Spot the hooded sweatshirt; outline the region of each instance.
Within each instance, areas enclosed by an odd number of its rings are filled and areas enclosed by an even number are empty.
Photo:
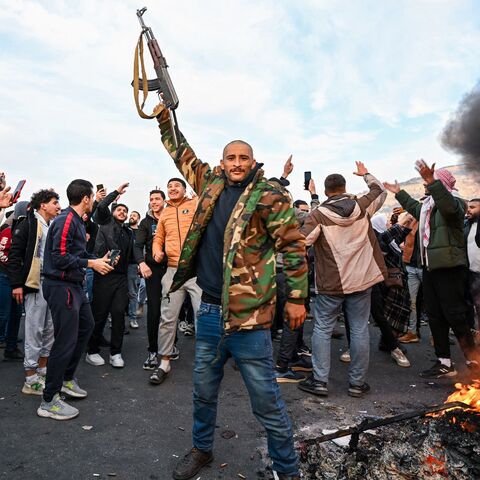
[[[382,253],[369,219],[382,205],[386,197],[386,192],[381,183],[370,174],[366,174],[364,178],[370,190],[367,194],[358,198],[349,194],[343,194],[335,196],[329,198],[313,211],[305,221],[302,231],[306,236],[308,246],[314,244],[315,256],[315,276],[317,293],[331,295],[343,295],[363,291],[384,280],[386,275],[386,269]]]

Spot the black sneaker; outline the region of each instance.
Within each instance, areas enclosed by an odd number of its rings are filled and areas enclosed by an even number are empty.
[[[158,363],[157,354],[155,353],[149,352],[148,356],[146,360],[143,365],[143,369],[146,370],[154,370],[158,367]]]
[[[290,475],[278,473],[277,476],[279,480],[300,480],[300,476],[296,475]]]
[[[178,480],[186,480],[191,478],[197,473],[206,465],[213,461],[213,456],[212,452],[205,452],[201,451],[194,447],[190,450],[191,451],[180,460],[179,460],[173,473],[173,479]]]
[[[313,367],[311,359],[311,357],[301,356],[299,356],[299,359],[295,361],[290,363],[289,366],[290,367],[292,371],[297,372],[295,371],[309,372],[313,371]]]
[[[152,374],[149,379],[150,384],[157,385],[158,385],[162,384],[167,377],[169,372],[165,372],[162,368],[157,368]]]
[[[327,384],[328,383],[316,380],[312,375],[298,384],[298,388],[309,393],[321,396],[328,396],[328,391]]]
[[[304,345],[298,349],[297,352],[298,355],[303,356],[311,357],[312,356],[312,352],[310,348],[306,345]]]
[[[170,360],[173,361],[178,360],[180,356],[180,352],[179,348],[175,345],[174,344],[173,350],[170,356],[169,357]]]
[[[189,337],[191,337],[195,335],[195,328],[193,324],[189,324],[187,323],[184,330],[184,336]]]
[[[348,395],[354,397],[361,397],[366,393],[370,391],[370,387],[367,382],[360,386],[354,386],[350,384],[349,387],[348,391]]]
[[[16,349],[12,351],[6,350],[4,352],[4,361],[21,361],[24,359],[24,355],[17,347]]]
[[[275,376],[277,383],[297,383],[305,379],[305,377],[301,374],[293,371],[289,368],[284,371],[282,371],[278,369],[275,370]]]
[[[443,364],[438,360],[431,368],[421,372],[419,377],[430,379],[435,379],[447,377],[453,377],[457,375],[457,373],[452,363],[450,367]]]

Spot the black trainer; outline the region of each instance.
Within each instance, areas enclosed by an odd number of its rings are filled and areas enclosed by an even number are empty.
[[[298,360],[294,361],[295,362],[290,362],[289,367],[290,367],[292,371],[310,372],[314,369],[313,368],[311,357],[301,356],[299,356]]]
[[[169,372],[167,372],[160,368],[157,368],[152,374],[149,379],[150,384],[157,385],[158,385],[164,382],[164,381],[167,377]]]
[[[316,380],[312,374],[308,378],[302,381],[298,384],[298,388],[309,393],[321,396],[328,396],[328,391],[327,384],[328,383]]]
[[[291,475],[279,473],[277,475],[279,480],[300,480],[300,476],[296,475]]]
[[[206,465],[213,461],[213,456],[212,452],[205,452],[201,451],[194,447],[193,447],[188,454],[183,457],[177,464],[175,469],[173,473],[173,479],[178,480],[186,480],[191,478],[195,475]]]
[[[366,393],[370,391],[370,387],[367,382],[360,386],[349,385],[348,394],[349,396],[356,397],[361,397]]]
[[[439,360],[429,369],[423,371],[419,374],[421,378],[431,379],[435,379],[447,377],[453,377],[457,375],[457,372],[454,367],[452,363],[450,367],[443,364]]]

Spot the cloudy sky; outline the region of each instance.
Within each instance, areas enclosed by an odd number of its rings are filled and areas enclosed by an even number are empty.
[[[378,178],[404,180],[416,175],[412,164],[418,156],[445,166],[459,160],[439,147],[438,134],[464,94],[480,79],[480,2],[451,0],[340,1],[328,0],[203,0],[148,1],[112,0],[42,1],[0,0],[0,138],[2,154],[0,169],[5,171],[13,187],[20,178],[26,178],[25,197],[40,187],[54,187],[63,195],[68,181],[81,176],[111,189],[128,180],[131,186],[123,200],[143,212],[148,190],[178,174],[161,144],[156,123],[137,117],[131,86],[134,48],[140,30],[135,11],[146,4],[145,22],[152,27],[170,66],[170,73],[180,99],[178,114],[180,127],[200,158],[213,164],[218,163],[224,143],[239,137],[252,143],[257,161],[264,162],[267,176],[279,175],[290,152],[294,156],[293,195],[306,198],[301,186],[304,170],[311,170],[319,185],[328,173],[339,172],[350,178],[355,160],[362,160]],[[363,189],[362,181],[352,178],[349,185],[352,192]],[[150,95],[148,109],[154,108],[155,94]]]

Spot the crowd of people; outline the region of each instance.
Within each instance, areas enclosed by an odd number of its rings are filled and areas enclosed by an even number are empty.
[[[23,361],[25,374],[21,391],[42,398],[36,414],[58,420],[73,419],[80,412],[61,395],[84,399],[87,395],[74,374],[82,357],[92,368],[106,364],[101,348],[109,348],[108,362],[115,368],[125,368],[122,347],[125,333],[138,328],[146,306],[147,354],[143,366],[152,385],[161,385],[172,372],[172,361],[179,359],[178,335],[195,336],[193,448],[180,460],[173,475],[176,480],[190,478],[213,459],[213,442],[218,395],[225,362],[232,355],[249,392],[253,412],[267,431],[269,454],[279,479],[298,479],[298,459],[293,444],[292,428],[277,384],[295,382],[302,391],[321,396],[328,395],[332,336],[338,336],[337,322],[344,321],[348,346],[339,360],[349,363],[347,394],[362,398],[370,389],[367,379],[370,346],[369,321],[381,329],[379,347],[401,368],[411,367],[403,345],[419,343],[421,326],[427,321],[437,361],[419,374],[424,378],[453,377],[458,373],[451,359],[451,331],[456,338],[470,370],[480,374],[480,361],[475,341],[480,319],[480,198],[465,200],[456,193],[455,179],[449,171],[419,162],[417,167],[425,186],[425,195],[417,201],[396,184],[379,182],[360,161],[354,174],[364,179],[368,193],[358,196],[347,193],[346,179],[337,172],[324,178],[325,201],[320,201],[313,179],[308,186],[312,202],[293,201],[288,190],[293,164],[289,158],[280,177],[267,179],[249,144],[236,139],[225,146],[219,167],[201,162],[180,132],[178,148],[173,138],[167,109],[159,108],[158,117],[163,143],[182,175],[166,182],[166,193],[157,188],[149,192],[149,209],[144,217],[121,202],[128,182],[111,191],[82,179],[73,180],[66,189],[69,206],[61,210],[58,193],[47,188],[34,193],[29,201],[15,201],[8,186],[0,185],[0,344],[6,361]],[[314,321],[311,348],[305,340],[302,327],[308,314]],[[392,212],[380,213],[389,190],[399,203]],[[18,333],[22,315],[26,315],[23,351],[19,348]],[[280,341],[275,359],[271,339]],[[187,183],[195,194],[187,195]]]

